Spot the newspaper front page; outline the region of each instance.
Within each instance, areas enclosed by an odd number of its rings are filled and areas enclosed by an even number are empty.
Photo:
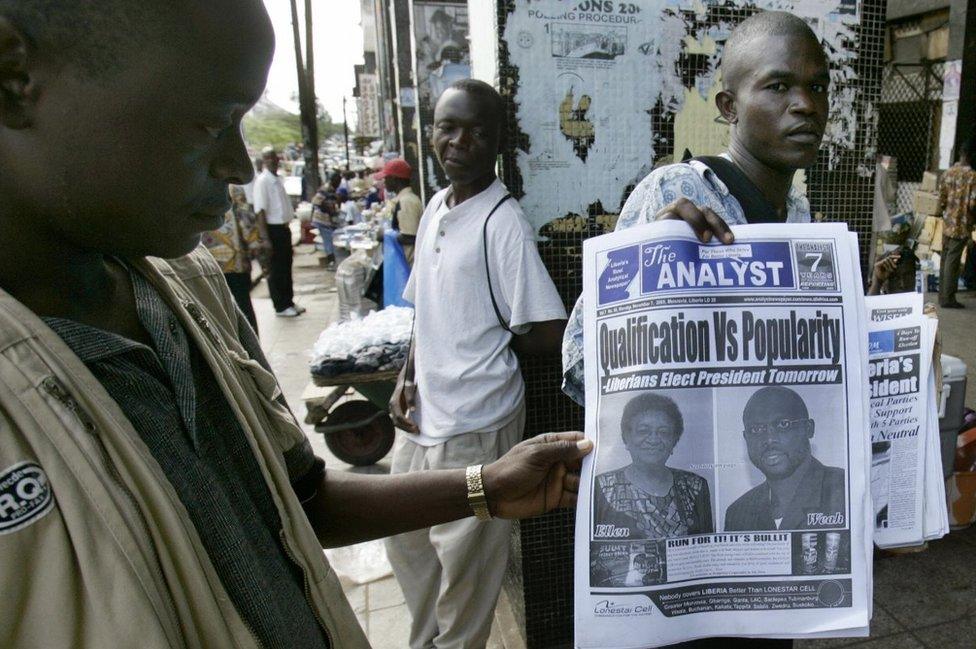
[[[924,315],[922,294],[914,293],[867,297],[869,328],[869,361],[872,457],[871,490],[874,508],[874,540],[882,548],[917,545],[948,533],[948,523],[940,446],[933,354],[937,321]]]
[[[575,624],[577,647],[644,648],[715,636],[798,637],[866,635],[871,612],[872,511],[868,483],[871,459],[868,435],[867,330],[855,236],[840,224],[736,226],[734,245],[700,244],[683,222],[658,222],[587,240],[584,246],[586,432],[596,449],[584,462],[576,526]]]

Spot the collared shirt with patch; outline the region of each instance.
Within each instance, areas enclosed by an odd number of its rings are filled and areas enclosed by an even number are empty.
[[[307,601],[301,569],[289,559],[280,539],[281,521],[247,437],[206,362],[162,298],[140,274],[130,269],[139,320],[151,339],[153,347],[71,320],[52,318],[43,319],[84,362],[129,419],[176,492],[187,511],[227,593],[240,614],[264,647],[329,647],[328,642]],[[323,469],[307,442],[284,455],[293,484],[304,483],[310,475]],[[249,328],[242,327],[238,337],[250,356],[268,367],[257,341]]]
[[[739,225],[747,223],[742,207],[725,185],[707,165],[695,160],[686,163],[672,164],[656,169],[638,184],[627,200],[617,221],[616,231],[654,221],[659,211],[682,196],[698,206],[710,208],[729,225]],[[583,321],[582,300],[580,296],[571,314],[565,331],[562,348],[563,370],[563,391],[580,405],[584,405]],[[810,221],[810,208],[806,197],[792,186],[786,200],[787,223],[805,223]]]

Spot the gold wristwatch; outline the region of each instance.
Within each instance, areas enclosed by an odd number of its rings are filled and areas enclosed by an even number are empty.
[[[467,496],[469,505],[478,519],[483,521],[490,520],[492,517],[488,507],[487,500],[484,490],[482,471],[483,465],[473,465],[467,467],[466,473]]]

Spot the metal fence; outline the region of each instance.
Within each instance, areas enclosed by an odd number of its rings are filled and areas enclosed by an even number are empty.
[[[878,150],[880,154],[894,156],[897,161],[899,183],[915,183],[921,180],[923,172],[938,167],[938,138],[940,126],[943,78],[943,62],[923,62],[919,64],[888,64],[882,72],[881,98],[879,103]]]
[[[844,49],[856,53],[855,78],[838,83],[837,91],[856,93],[854,146],[831,162],[824,154],[807,175],[808,194],[813,212],[822,213],[827,220],[845,222],[860,235],[862,262],[867,260],[872,220],[873,194],[873,165],[866,162],[877,144],[876,113],[881,85],[885,19],[885,0],[860,0],[856,2],[860,23]],[[528,643],[530,648],[572,647],[573,627],[573,512],[562,511],[522,522],[520,545],[521,579],[516,579],[521,589]],[[581,251],[584,238],[612,230],[621,205],[592,204],[585,215],[551,214],[552,221],[541,229],[546,241],[540,244],[540,253],[567,306],[572,307],[582,288]],[[584,412],[560,392],[561,368],[557,360],[522,359],[522,369],[526,381],[527,437],[554,430],[582,430]],[[509,99],[509,138],[502,156],[504,182],[516,197],[523,195],[523,185],[516,162],[520,151],[530,151],[532,142],[519,130],[515,104],[519,101],[519,68],[510,62],[506,40],[499,38],[499,83],[503,94]],[[680,157],[681,153],[669,148],[675,113],[667,106],[648,107],[648,127],[654,134],[657,159]],[[719,19],[738,22],[758,11],[753,1],[737,0],[730,2],[706,2],[708,13],[704,20]],[[499,32],[503,34],[508,17],[519,0],[497,0]],[[695,14],[687,20],[699,20]]]

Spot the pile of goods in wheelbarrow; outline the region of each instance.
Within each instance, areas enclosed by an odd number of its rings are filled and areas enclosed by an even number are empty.
[[[332,377],[353,374],[399,370],[405,362],[412,330],[413,308],[390,306],[380,311],[374,311],[362,318],[333,324],[322,332],[312,350],[311,374],[321,377]]]

